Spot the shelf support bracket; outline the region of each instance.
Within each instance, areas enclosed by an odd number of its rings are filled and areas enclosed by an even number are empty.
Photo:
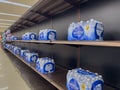
[[[76,3],[75,4],[74,0],[63,0],[67,3],[68,3],[74,7],[79,8],[79,6],[78,2]]]
[[[21,18],[21,19],[26,20],[29,22],[34,23],[32,24],[37,24],[37,23],[31,20],[25,18]]]
[[[89,0],[78,0],[80,1],[74,0],[64,0],[65,2],[70,4],[71,5],[76,8],[80,8],[80,4],[85,2]],[[75,2],[76,1],[78,2]]]
[[[42,16],[49,18],[51,18],[51,16],[46,14],[47,13],[42,13],[35,11],[31,10],[31,12],[36,13]]]

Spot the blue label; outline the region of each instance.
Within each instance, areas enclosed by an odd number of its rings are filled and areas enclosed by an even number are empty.
[[[21,57],[23,57],[24,59],[25,55],[25,51],[22,51],[21,53]]]
[[[30,34],[29,38],[27,39],[34,40],[35,39],[36,41],[37,37],[35,34]]]
[[[50,71],[51,72],[53,72],[55,69],[55,67],[53,63],[51,62],[46,63],[43,67],[43,73],[46,73]],[[49,70],[45,68],[48,67],[50,66]]]
[[[35,62],[38,58],[38,56],[34,55],[32,55],[30,59],[31,62]]]
[[[47,36],[47,40],[55,40],[56,38],[56,32],[52,31],[49,31]]]
[[[97,39],[101,39],[99,38],[104,36],[103,35],[104,31],[101,29],[97,28],[98,24],[99,23],[96,23],[95,28],[95,38]],[[102,27],[102,26],[101,25],[101,27]]]
[[[39,36],[40,41],[41,40],[44,40],[44,32],[41,32]]]
[[[83,37],[84,33],[84,31],[82,27],[80,26],[78,27],[77,27],[73,30],[72,35],[73,37],[77,39],[81,39]]]
[[[15,54],[20,54],[20,50],[18,49],[16,49],[15,52]]]
[[[68,90],[80,90],[80,88],[78,83],[73,77],[68,84],[68,86],[67,84]]]
[[[95,76],[96,76],[94,73],[85,71],[86,70],[78,70],[77,72],[84,75],[90,75],[94,77]]]
[[[97,81],[95,81],[92,85],[92,86],[91,90],[103,90],[103,83],[104,85],[103,81],[99,80]]]

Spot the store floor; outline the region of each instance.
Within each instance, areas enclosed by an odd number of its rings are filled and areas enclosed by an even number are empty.
[[[49,83],[36,73],[23,63],[9,52],[8,51],[4,51],[4,50],[0,48],[0,90],[57,90],[56,88]]]

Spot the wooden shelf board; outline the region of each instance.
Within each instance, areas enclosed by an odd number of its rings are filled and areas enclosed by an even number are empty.
[[[50,41],[45,41],[33,40],[14,40],[12,41],[6,41],[9,42],[19,42],[32,43],[39,43],[37,44],[42,43],[46,43],[50,44]]]
[[[32,43],[36,43],[40,44],[38,43],[49,44],[61,44],[65,45],[63,44],[68,45],[81,45],[94,46],[100,46],[113,47],[120,47],[120,41],[64,41],[60,40],[54,41],[45,41],[33,40],[29,41],[25,40],[17,40],[13,41],[10,42],[24,42]],[[11,41],[7,41],[9,42]]]
[[[11,51],[7,49],[9,52],[10,52],[24,63],[32,69],[46,80],[52,84],[53,85],[60,90],[66,90],[66,80],[65,82],[66,78],[67,70],[62,69],[56,66],[56,69],[54,73],[48,74],[43,74],[37,71],[35,67],[35,63],[32,63],[30,64],[17,55],[16,55]]]
[[[115,47],[120,47],[120,41],[52,41],[53,44],[61,44],[74,45],[82,45],[95,46],[102,46]]]

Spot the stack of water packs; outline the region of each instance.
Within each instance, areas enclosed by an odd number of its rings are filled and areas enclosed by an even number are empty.
[[[39,40],[56,40],[56,30],[52,29],[43,29],[45,30],[40,30],[39,33]]]
[[[18,40],[20,39],[16,36],[12,35],[10,38],[10,40]]]
[[[37,34],[33,32],[28,32],[22,35],[22,40],[37,40]]]
[[[88,21],[83,21],[76,23],[74,23],[70,24],[69,28],[68,29],[68,40],[70,41],[75,40],[79,40],[77,41],[82,40],[91,40],[89,41],[99,40],[97,41],[103,40],[103,32],[104,34],[103,26],[102,22],[97,21],[97,20],[92,19]]]
[[[14,45],[11,45],[11,50],[13,53],[15,46]]]
[[[4,48],[9,49],[10,49],[10,46],[12,45],[8,44],[4,44]]]
[[[4,44],[4,48],[11,50],[14,54],[19,55],[20,55],[21,52],[21,48],[13,45],[11,44]]]
[[[10,41],[10,39],[12,35],[10,32],[8,35],[7,33],[5,39],[8,41]]]
[[[25,60],[30,63],[32,62],[36,62],[38,58],[38,53],[33,53],[35,52],[29,53],[31,52],[26,52],[25,55]]]
[[[13,45],[10,44],[9,50],[12,50],[13,49]]]
[[[21,52],[20,56],[24,59],[25,59],[25,53],[29,53],[31,51],[27,50],[21,50]]]
[[[13,46],[14,47],[13,45],[4,43],[4,48],[8,49],[13,51],[14,50]]]
[[[99,75],[96,73],[91,72],[87,70],[87,71],[80,68],[77,69],[69,70],[67,74],[67,78],[66,76],[67,80],[67,86],[68,90],[103,90],[103,83],[104,83],[101,75]]]
[[[36,69],[40,72],[44,74],[51,73],[55,71],[55,63],[53,59],[46,57],[42,57],[44,58],[39,58],[36,62]]]
[[[21,48],[16,46],[15,46],[13,51],[14,53],[15,54],[20,55],[21,51]]]

